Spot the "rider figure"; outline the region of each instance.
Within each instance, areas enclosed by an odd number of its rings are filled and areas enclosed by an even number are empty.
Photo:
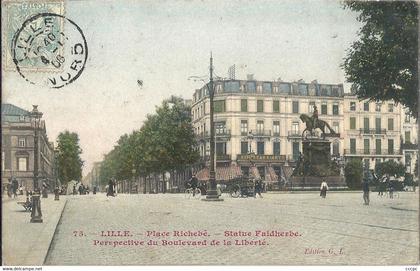
[[[318,117],[318,111],[316,105],[314,105],[313,108],[314,109],[312,117],[313,123],[313,130],[317,127]]]
[[[198,184],[198,179],[197,179],[195,174],[194,173],[189,181],[189,184],[193,191],[193,196],[195,196],[195,192]]]

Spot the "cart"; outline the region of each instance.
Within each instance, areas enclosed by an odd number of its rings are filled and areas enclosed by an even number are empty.
[[[231,183],[228,188],[229,193],[233,198],[244,197],[254,197],[255,195],[255,185],[253,179],[243,178],[241,178]]]

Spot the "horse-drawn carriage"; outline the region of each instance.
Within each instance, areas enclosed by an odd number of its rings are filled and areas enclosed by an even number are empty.
[[[238,178],[229,182],[228,187],[227,185],[227,190],[230,196],[234,198],[243,197],[254,197],[255,195],[255,184],[253,180],[248,178],[242,177],[243,178]]]

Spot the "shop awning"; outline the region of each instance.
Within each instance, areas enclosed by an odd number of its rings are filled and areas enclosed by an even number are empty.
[[[216,170],[216,180],[219,181],[227,181],[238,178],[242,176],[242,173],[240,168],[241,167],[232,165],[228,167],[216,167],[215,172]],[[206,167],[197,172],[196,176],[198,180],[202,181],[206,181],[209,180],[209,169]]]
[[[249,174],[251,178],[260,179],[261,179],[261,177],[257,168],[258,167],[252,166],[249,169]]]
[[[265,182],[270,183],[277,183],[279,178],[272,167],[268,166],[270,167],[267,167],[267,173],[265,177]]]
[[[293,167],[289,166],[282,166],[282,176],[280,176],[282,181],[282,182],[286,183],[290,181],[289,180],[293,172]]]

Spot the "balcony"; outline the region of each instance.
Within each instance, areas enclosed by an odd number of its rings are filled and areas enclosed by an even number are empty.
[[[292,130],[290,131],[288,131],[288,139],[294,138],[295,139],[301,139],[302,137],[302,135],[300,131]]]
[[[270,137],[271,135],[271,130],[254,130],[256,131],[251,131],[252,135],[255,137]]]
[[[216,161],[230,161],[231,159],[231,155],[227,154],[216,154]]]
[[[364,155],[372,156],[376,156],[381,155],[379,156],[390,155],[399,155],[400,151],[399,149],[353,149],[345,149],[344,151],[344,155],[349,156],[366,156]]]
[[[387,134],[387,130],[385,129],[366,129],[362,128],[364,129],[359,129],[359,133],[361,134],[370,135],[383,135]]]
[[[229,140],[231,136],[231,131],[226,129],[222,129],[220,130],[215,130],[215,134],[216,140],[216,142],[218,138],[223,139]],[[199,140],[206,140],[210,138],[210,132],[208,131],[206,131],[196,135],[196,139]]]
[[[418,150],[418,144],[416,144],[408,142],[409,143],[402,143],[401,148],[405,150]]]

